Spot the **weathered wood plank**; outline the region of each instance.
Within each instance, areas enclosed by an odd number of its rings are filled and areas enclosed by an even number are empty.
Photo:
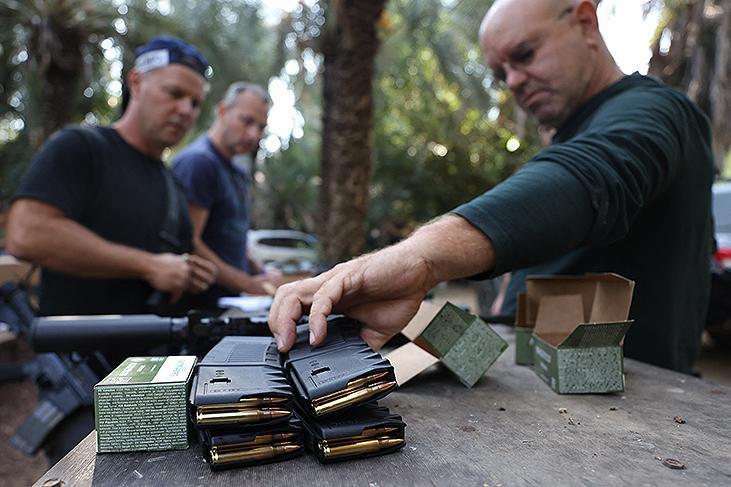
[[[60,478],[68,485],[209,485],[231,486],[248,485],[449,485],[544,485],[548,484],[731,485],[731,388],[711,383],[630,360],[626,360],[627,388],[625,394],[558,396],[527,368],[514,365],[514,350],[511,346],[473,389],[468,390],[438,365],[380,402],[402,415],[407,425],[407,444],[401,452],[387,456],[324,466],[308,455],[293,461],[215,473],[210,471],[201,456],[198,444],[187,451],[95,455],[93,433],[37,482],[38,487],[48,478]],[[688,467],[684,470],[671,470],[657,459],[676,458]],[[502,335],[512,343],[512,331],[507,327],[498,327]],[[682,416],[687,422],[679,425],[672,418]]]

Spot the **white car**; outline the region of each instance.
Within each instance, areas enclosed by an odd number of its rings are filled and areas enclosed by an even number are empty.
[[[319,240],[313,235],[303,232],[291,230],[260,229],[262,230],[250,230],[247,235],[248,242],[247,246],[249,258],[265,265],[270,265],[284,271],[291,267],[295,267],[299,270],[310,271],[309,267],[315,268],[320,259]]]

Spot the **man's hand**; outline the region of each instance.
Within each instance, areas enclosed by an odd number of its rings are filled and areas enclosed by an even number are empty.
[[[215,264],[210,261],[195,255],[188,255],[187,261],[190,268],[190,282],[188,288],[188,292],[194,293],[199,293],[206,290],[216,281],[217,275],[217,268]]]
[[[170,303],[176,303],[184,292],[199,293],[207,289],[216,279],[216,268],[214,264],[198,256],[186,254],[182,255],[168,253],[154,254],[151,259],[152,264],[144,278],[153,288],[170,294]]]
[[[310,344],[320,344],[326,335],[326,317],[333,312],[343,313],[362,322],[364,326],[361,333],[362,338],[377,350],[391,337],[400,331],[416,313],[423,298],[434,284],[426,261],[404,254],[404,247],[394,246],[373,254],[366,255],[338,266],[316,277],[284,285],[278,289],[269,316],[269,325],[275,337],[280,351],[288,351],[295,342],[295,324],[303,313],[309,310]]]
[[[343,313],[364,323],[360,336],[374,349],[378,349],[391,337],[402,329],[416,313],[425,294],[440,281],[477,274],[493,269],[495,254],[492,242],[486,235],[459,216],[447,215],[419,229],[407,239],[389,248],[343,263],[316,277],[284,285],[277,290],[269,315],[269,326],[275,337],[280,351],[287,352],[295,342],[295,324],[303,314],[309,311],[310,343],[317,346],[326,336],[326,317],[333,312]]]
[[[170,302],[173,303],[177,301],[188,287],[190,279],[190,268],[187,261],[187,256],[169,253],[153,254],[150,259],[150,265],[144,278],[153,288],[170,294]]]

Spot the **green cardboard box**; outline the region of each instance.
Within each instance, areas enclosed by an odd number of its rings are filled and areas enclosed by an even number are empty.
[[[94,387],[94,406],[98,453],[138,451],[187,449],[189,445],[188,441],[189,435],[187,413],[188,390],[196,361],[196,356],[172,356],[168,357],[129,357]]]
[[[528,321],[532,320],[531,314],[535,312],[533,369],[539,377],[558,393],[603,393],[624,391],[624,383],[622,340],[631,323],[627,318],[631,304],[634,282],[615,274],[588,274],[584,276],[531,276],[526,281]]]
[[[395,369],[397,381],[401,385],[433,364],[440,361],[467,387],[472,387],[481,377],[507,347],[507,343],[486,323],[478,317],[450,303],[440,307],[424,301],[416,315],[402,332],[411,342],[393,351],[386,356],[391,362]]]

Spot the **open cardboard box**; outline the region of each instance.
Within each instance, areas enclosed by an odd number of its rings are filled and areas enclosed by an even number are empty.
[[[632,322],[628,318],[634,286],[634,282],[616,274],[587,274],[583,276],[532,276],[526,280],[526,322],[535,324],[533,329],[534,349],[533,361],[536,374],[558,393],[600,393],[624,391],[622,339]]]
[[[402,385],[412,378],[436,363],[441,361],[466,387],[472,387],[481,377],[507,347],[507,343],[486,323],[476,316],[448,302],[441,307],[425,301],[421,305],[417,313],[401,333],[411,341],[386,355],[394,368],[398,384]]]

